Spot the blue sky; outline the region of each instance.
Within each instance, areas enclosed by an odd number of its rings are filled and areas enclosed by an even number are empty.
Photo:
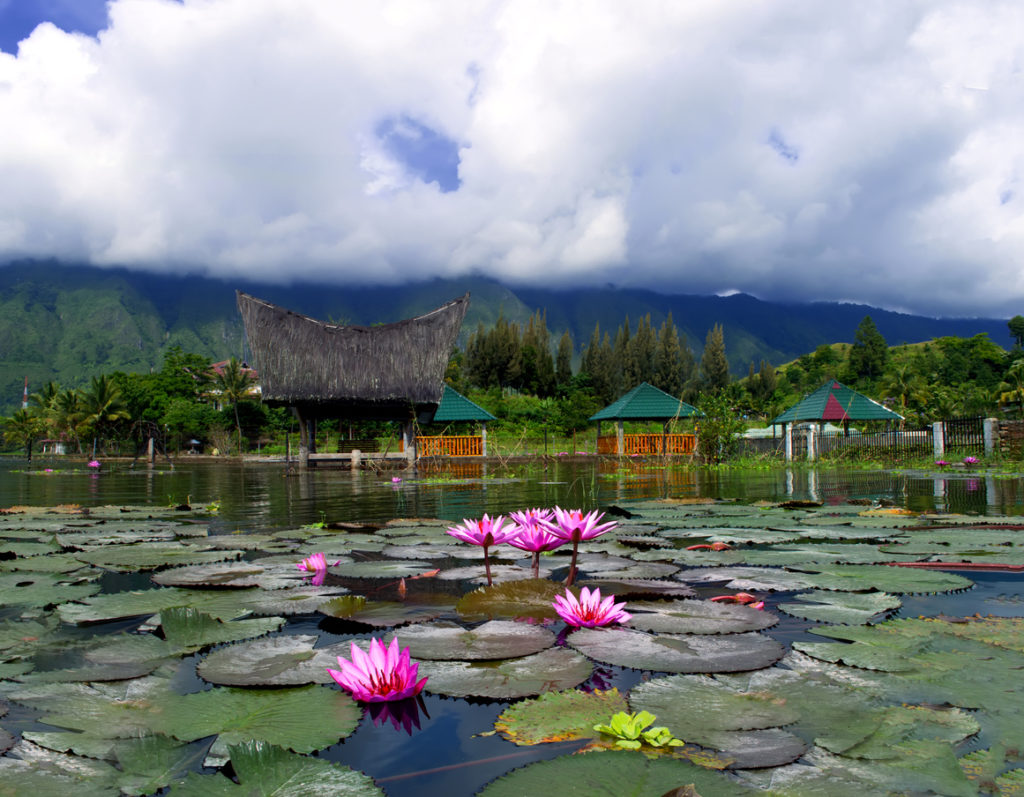
[[[608,283],[682,293],[746,292],[770,299],[855,301],[927,314],[1009,316],[1024,310],[1024,36],[1024,6],[1017,1],[903,0],[837,4],[806,0],[689,0],[685,3],[547,0],[505,0],[469,5],[389,0],[371,4],[289,0],[0,0],[0,263],[28,257],[280,281],[393,282],[484,273],[508,283],[560,287]]]

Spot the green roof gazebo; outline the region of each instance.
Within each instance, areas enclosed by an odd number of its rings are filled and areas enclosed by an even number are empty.
[[[481,435],[451,435],[421,436],[417,438],[418,456],[487,456],[486,422],[497,420],[496,417],[446,384],[440,401],[431,419],[431,423],[481,422]]]
[[[626,455],[639,454],[693,454],[697,437],[692,434],[668,434],[669,422],[675,419],[697,417],[702,414],[697,408],[647,383],[643,382],[603,409],[591,416],[589,420],[598,422],[598,453]],[[663,421],[663,432],[659,434],[624,434],[624,424],[626,420],[644,421],[659,420]],[[616,436],[601,437],[600,430],[601,421],[616,421]]]
[[[902,416],[878,402],[846,386],[834,379],[830,379],[819,388],[775,418],[771,423],[784,425],[786,437],[786,459],[792,459],[792,429],[794,424],[802,422],[817,424],[820,428],[825,422],[842,423],[844,431],[848,431],[849,421],[885,421],[904,420]],[[808,452],[809,459],[814,457],[813,449]]]

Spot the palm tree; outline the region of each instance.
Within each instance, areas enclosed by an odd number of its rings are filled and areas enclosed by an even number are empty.
[[[236,423],[239,456],[242,456],[242,439],[238,409],[238,402],[247,396],[252,387],[253,379],[251,372],[242,366],[236,358],[232,357],[218,372],[214,381],[215,389],[219,391],[222,399],[231,403]]]
[[[1019,416],[1024,418],[1024,357],[1015,360],[1007,370],[1005,380],[999,384],[996,390],[996,399],[1001,406],[1016,402]]]
[[[83,412],[80,392],[72,389],[65,389],[56,396],[52,405],[53,426],[58,438],[65,437],[74,440],[79,453],[83,453],[79,433],[84,416]]]
[[[891,369],[884,374],[881,384],[882,391],[899,400],[901,415],[906,416],[908,403],[925,403],[928,398],[928,392],[924,380],[911,364],[906,362],[901,362],[893,365]]]
[[[95,454],[97,440],[110,431],[113,424],[117,421],[129,418],[130,416],[117,385],[105,375],[91,378],[90,386],[80,394],[81,414],[80,428],[93,433],[93,453]]]
[[[28,461],[31,462],[33,443],[43,430],[40,419],[26,409],[19,409],[11,417],[1,419],[5,441],[24,447]]]

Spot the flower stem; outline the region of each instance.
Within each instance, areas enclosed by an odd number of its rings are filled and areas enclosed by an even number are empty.
[[[574,582],[576,571],[576,567],[578,547],[578,541],[574,537],[573,542],[573,548],[570,566],[569,574],[567,579],[566,586],[571,586]]]
[[[533,578],[535,579],[539,578],[539,562],[540,552],[536,550],[533,555],[533,561],[532,565],[533,571]]]
[[[483,544],[485,568],[488,586],[492,586],[492,580],[490,567],[489,563],[488,546]]]

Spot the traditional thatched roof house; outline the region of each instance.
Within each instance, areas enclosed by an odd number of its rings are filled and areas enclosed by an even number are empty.
[[[256,367],[259,371],[263,400],[269,404],[294,408],[300,423],[300,460],[308,461],[307,420],[332,417],[404,421],[429,421],[442,398],[445,370],[468,306],[469,293],[427,314],[398,322],[373,327],[336,325],[305,316],[238,291],[237,300]]]

